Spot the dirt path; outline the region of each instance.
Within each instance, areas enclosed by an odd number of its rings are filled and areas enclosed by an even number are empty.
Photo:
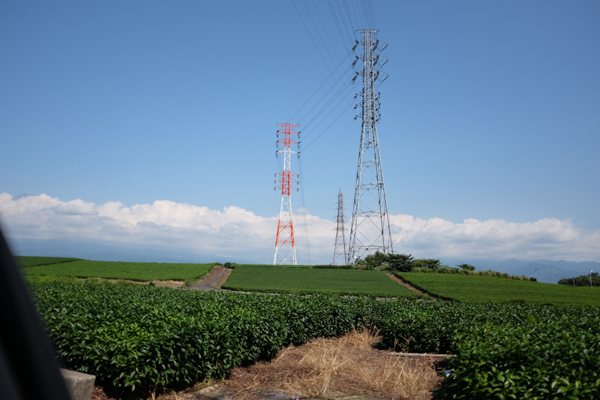
[[[429,297],[433,300],[435,300],[435,298],[430,296],[426,293],[418,289],[407,283],[395,275],[391,273],[386,273],[391,279],[399,283],[404,286],[410,290],[419,294],[424,295]]]
[[[222,286],[227,280],[233,271],[233,269],[229,268],[230,269],[226,269],[225,271],[216,282],[213,286],[220,289]]]
[[[218,290],[225,281],[230,274],[232,270],[226,268],[222,266],[215,266],[213,270],[203,279],[194,284],[187,288],[188,290],[211,291]]]

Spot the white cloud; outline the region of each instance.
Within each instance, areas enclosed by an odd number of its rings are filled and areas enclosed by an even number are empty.
[[[235,206],[227,207],[221,210],[163,200],[126,207],[119,202],[111,202],[101,205],[75,200],[64,202],[44,194],[16,199],[4,192],[0,197],[0,216],[3,228],[12,240],[37,239],[88,240],[122,245],[147,245],[202,254],[210,254],[249,259],[249,254],[267,264],[272,258],[277,222],[277,217],[265,218]],[[394,215],[390,217],[395,252],[412,253],[416,257],[428,257],[502,259],[512,258],[525,259],[564,259],[574,261],[592,260],[600,262],[600,230],[586,230],[575,227],[570,220],[545,219],[527,223],[510,223],[503,220],[479,221],[471,218],[457,224],[440,218],[425,220],[408,215]],[[295,213],[295,231],[299,263],[329,263],[332,257],[336,223],[309,214],[303,210]]]
[[[411,253],[419,257],[434,255],[438,257],[461,258],[500,259],[516,258],[521,259],[542,259],[580,261],[589,260],[593,261],[600,260],[600,230],[586,230],[575,227],[571,220],[562,220],[547,218],[535,222],[519,223],[511,223],[498,219],[483,221],[468,219],[456,224],[439,218],[425,220],[406,215],[390,216],[396,252]]]

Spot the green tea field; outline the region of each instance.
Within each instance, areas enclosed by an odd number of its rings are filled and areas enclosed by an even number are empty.
[[[272,359],[282,347],[291,344],[298,346],[313,338],[341,336],[355,329],[377,328],[381,336],[380,348],[410,352],[455,354],[444,367],[452,371],[435,399],[599,399],[600,393],[600,307],[594,307],[408,300],[400,298],[380,301],[367,297],[316,294],[309,296],[202,292],[138,285],[126,282],[120,284],[31,276],[30,287],[40,314],[57,350],[61,365],[69,369],[96,375],[96,381],[123,394],[135,392],[138,398],[148,398],[148,393],[163,388],[193,387],[196,383],[209,379],[222,380],[236,366]],[[370,271],[301,269],[290,268],[285,271],[344,273],[347,278],[383,277],[392,282],[386,275]],[[297,287],[311,278],[322,279],[326,275],[294,275]]]
[[[359,294],[380,296],[414,298],[418,295],[389,278],[384,272],[346,269],[291,268],[267,267],[236,267],[223,287],[225,289],[244,291],[303,293],[317,292],[343,294]]]
[[[16,256],[16,260],[19,266],[24,267],[31,267],[45,265],[56,264],[80,260],[76,258],[54,257],[32,256]]]
[[[522,301],[532,304],[581,305],[600,306],[600,287],[591,289],[590,287],[574,287],[566,285],[555,285],[551,284],[483,276],[445,274],[431,273],[395,273],[400,277],[414,286],[433,295],[464,302],[501,302],[512,301],[517,302]]]
[[[114,279],[124,279],[145,281],[154,280],[183,280],[196,279],[205,275],[213,268],[214,263],[204,264],[153,263],[121,262],[92,261],[88,260],[75,260],[77,261],[63,262],[55,264],[35,266],[27,266],[23,268],[23,272],[27,275],[49,275],[79,277],[88,277]]]

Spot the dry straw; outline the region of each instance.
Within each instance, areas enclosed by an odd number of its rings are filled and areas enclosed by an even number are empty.
[[[281,350],[271,363],[258,363],[247,368],[237,368],[232,371],[230,378],[226,383],[226,387],[236,393],[235,398],[242,400],[259,398],[260,390],[282,390],[287,393],[305,398],[338,398],[350,395],[395,399],[431,399],[430,389],[440,384],[441,379],[435,369],[434,360],[427,358],[421,358],[414,360],[396,355],[388,351],[377,350],[372,347],[379,339],[376,332],[365,330],[351,332],[343,337],[329,339],[319,338],[299,347],[290,346]]]

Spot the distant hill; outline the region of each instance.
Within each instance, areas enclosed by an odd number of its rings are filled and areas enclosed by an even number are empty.
[[[600,272],[600,263],[592,261],[574,262],[562,260],[558,261],[546,260],[519,260],[515,259],[499,260],[469,260],[447,259],[441,259],[442,263],[446,264],[452,267],[462,263],[467,263],[475,266],[477,270],[487,270],[489,269],[508,273],[512,275],[524,275],[528,277],[535,275],[538,281],[548,283],[557,283],[559,279],[588,274],[591,268],[594,272]],[[550,268],[554,267],[554,280]]]
[[[14,255],[31,256],[66,257],[72,257],[90,260],[107,261],[151,262],[166,263],[192,263],[231,262],[245,264],[258,263],[252,259],[242,259],[223,255],[207,254],[195,254],[191,252],[174,248],[163,248],[156,246],[137,246],[100,243],[92,241],[50,240],[22,239],[9,244]]]

